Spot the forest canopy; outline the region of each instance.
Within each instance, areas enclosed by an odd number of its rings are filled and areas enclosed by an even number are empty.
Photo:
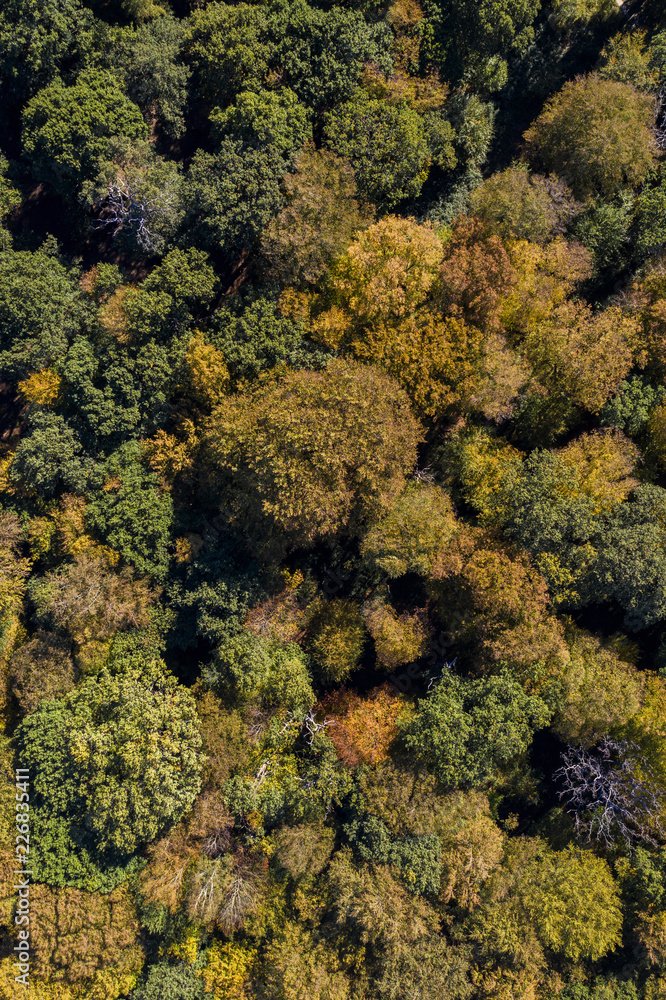
[[[4,0],[0,19],[0,1000],[251,1000],[664,1000],[666,983],[666,4],[660,0],[265,0]],[[29,915],[14,885],[18,838],[29,837]]]

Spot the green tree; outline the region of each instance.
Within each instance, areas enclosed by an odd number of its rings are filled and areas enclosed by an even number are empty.
[[[666,617],[666,588],[664,584],[664,568],[666,564],[666,553],[664,531],[664,513],[666,509],[666,490],[650,484],[643,484],[634,491],[629,501],[618,506],[600,529],[594,540],[597,554],[591,569],[589,588],[589,599],[596,602],[605,600],[616,601],[626,612],[624,623],[626,628],[636,632]]]
[[[131,1000],[207,1000],[212,995],[207,992],[204,979],[185,964],[177,964],[164,961],[149,966],[144,983],[133,990],[129,996]]]
[[[59,855],[63,847],[61,830],[66,828],[70,837],[79,838],[92,856],[125,859],[188,811],[200,788],[201,748],[194,698],[157,664],[149,668],[107,673],[85,680],[63,699],[45,702],[21,724],[18,737],[24,759],[32,771],[35,799],[33,816],[36,834],[41,834],[37,864],[42,880],[52,884],[72,884],[85,861]]]
[[[30,158],[31,170],[36,180],[48,183],[63,197],[73,197],[84,181],[95,178],[98,158],[105,154],[109,137],[120,135],[131,139],[147,137],[148,130],[138,107],[125,96],[116,77],[109,72],[88,70],[83,73],[72,86],[66,86],[59,78],[37,94],[24,108],[22,138],[24,154]]]
[[[417,198],[428,175],[431,159],[425,128],[420,116],[405,103],[393,104],[370,98],[360,90],[353,99],[339,106],[328,115],[324,127],[325,144],[336,154],[348,158],[354,169],[359,190],[367,199],[383,209],[389,209],[408,197]]]
[[[294,369],[305,368],[324,368],[331,355],[318,347],[307,337],[307,328],[304,323],[284,315],[273,300],[259,295],[250,295],[243,297],[239,295],[228,299],[213,315],[211,341],[223,355],[234,382],[254,381],[265,371],[285,364]]]
[[[152,339],[168,341],[192,324],[195,318],[204,314],[214,296],[218,286],[216,275],[205,252],[194,248],[171,250],[151,272],[138,288],[128,289],[121,303],[126,323],[126,331],[132,340],[139,342]]]
[[[88,9],[77,0],[73,0],[64,5],[55,0],[7,0],[0,12],[0,74],[7,97],[14,103],[19,103],[31,97],[38,90],[50,84],[60,71],[67,71],[77,68],[84,61],[92,42],[93,19]]]
[[[231,502],[237,506],[250,533],[275,534],[293,544],[311,544],[315,539],[357,526],[374,513],[384,511],[404,485],[406,473],[413,467],[420,428],[410,411],[406,395],[392,379],[369,367],[334,359],[324,372],[289,372],[280,381],[258,388],[253,394],[232,397],[212,415],[208,431],[208,451],[213,466],[231,476]]]
[[[664,222],[664,214],[666,210],[666,177],[660,172],[656,179],[657,183],[647,184],[635,200],[635,208],[633,224],[633,235],[637,256],[642,259],[662,252],[666,241],[666,226]]]
[[[652,385],[643,377],[635,375],[620,383],[616,395],[606,402],[599,414],[601,425],[618,427],[631,437],[637,437],[645,428],[654,412],[663,401],[666,394],[666,388]]]
[[[12,458],[8,476],[13,486],[26,493],[38,493],[47,498],[52,498],[60,492],[83,493],[97,479],[95,462],[86,452],[80,437],[68,421],[57,413],[37,411],[30,418],[29,431],[20,442]]]
[[[567,82],[560,91],[547,102],[543,112],[524,136],[530,157],[561,176],[570,184],[575,194],[582,197],[593,195],[611,196],[624,187],[637,188],[645,179],[655,160],[656,147],[650,128],[653,116],[652,99],[628,84],[603,79],[593,73]]]
[[[185,55],[194,72],[194,89],[211,105],[226,106],[240,90],[257,89],[268,69],[267,13],[264,8],[242,3],[233,6],[215,0],[194,11],[187,25]]]
[[[102,489],[97,491],[87,509],[86,516],[89,527],[96,533],[128,563],[143,574],[162,580],[168,570],[169,556],[167,548],[173,515],[173,502],[171,496],[161,490],[157,476],[143,467],[136,459],[136,446],[132,446],[111,457],[105,469],[108,478]]]
[[[428,696],[419,702],[418,713],[405,727],[402,737],[408,749],[426,762],[440,780],[449,787],[480,784],[492,777],[498,769],[514,763],[529,747],[533,731],[546,725],[550,717],[549,709],[539,697],[527,695],[518,683],[505,674],[476,680],[465,680],[447,671]]]
[[[18,380],[31,372],[52,366],[66,353],[68,343],[76,334],[85,330],[90,320],[90,311],[78,286],[78,272],[66,267],[53,252],[49,244],[34,252],[6,250],[0,251],[0,369],[4,377]]]
[[[438,52],[448,78],[451,74],[469,81],[475,89],[491,91],[501,88],[507,79],[507,57],[511,54],[524,52],[534,37],[533,23],[540,9],[540,0],[494,0],[454,0],[442,6],[434,18],[435,37],[440,46]]]
[[[210,117],[213,127],[213,138],[218,141],[228,138],[239,139],[248,146],[260,148],[270,146],[287,159],[311,139],[311,126],[307,110],[287,87],[277,91],[263,91],[257,94],[247,90],[238,94],[233,105],[225,109],[215,108]]]
[[[127,96],[140,107],[146,116],[156,114],[161,125],[169,135],[177,137],[183,132],[185,125],[184,113],[190,69],[181,60],[185,34],[183,23],[165,11],[159,16],[136,27],[127,27],[114,30],[108,44],[108,56],[110,67],[120,77]]]
[[[275,147],[271,145],[259,149],[244,145],[241,141],[227,138],[221,142],[217,153],[213,155],[200,150],[195,154],[186,179],[186,208],[187,214],[185,230],[188,242],[193,239],[207,247],[221,249],[229,254],[252,248],[257,243],[264,228],[281,207],[280,181],[285,170],[284,160]]]
[[[378,63],[385,69],[390,68],[390,54],[391,34],[385,22],[369,23],[360,11],[334,6],[327,10],[310,5],[304,0],[273,0],[270,10],[269,27],[271,42],[270,63],[272,72],[277,72],[305,105],[321,111],[351,97],[364,64],[370,62]]]
[[[303,711],[310,707],[315,700],[305,655],[295,643],[280,644],[267,641],[244,630],[231,633],[218,648],[212,663],[205,673],[206,681],[236,700],[243,702],[255,700],[265,706],[285,708],[295,712]]]

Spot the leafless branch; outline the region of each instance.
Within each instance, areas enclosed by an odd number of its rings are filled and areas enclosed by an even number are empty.
[[[659,820],[664,804],[664,793],[650,780],[651,772],[637,745],[605,736],[596,747],[590,749],[569,747],[562,755],[563,766],[553,776],[564,786],[558,794],[573,818],[577,834],[588,841],[595,840],[611,848],[620,838],[630,845],[637,840],[643,840],[655,845],[663,833]]]

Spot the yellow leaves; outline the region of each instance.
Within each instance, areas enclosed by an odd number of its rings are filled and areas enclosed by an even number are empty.
[[[188,924],[183,932],[177,940],[170,944],[167,954],[175,959],[188,965],[193,965],[197,960],[201,943],[202,932],[201,928],[192,924]]]
[[[230,378],[228,369],[222,353],[210,344],[205,343],[203,334],[197,330],[188,343],[186,354],[191,394],[195,401],[207,409],[211,409],[220,403],[227,393],[230,383]]]
[[[570,625],[566,637],[570,655],[567,662],[562,661],[559,680],[562,686],[561,702],[553,727],[560,738],[569,743],[589,745],[605,734],[616,731],[641,709],[644,675],[620,657],[610,644],[603,644],[593,636]]]
[[[627,375],[636,361],[640,360],[639,343],[639,325],[636,319],[615,305],[595,314],[586,303],[568,301],[550,313],[547,322],[531,326],[524,339],[524,347],[538,377],[552,393],[564,393],[577,405],[597,414],[604,403]]]
[[[443,256],[442,245],[430,224],[418,225],[414,220],[387,216],[361,233],[332,268],[330,282],[335,299],[348,310],[356,321],[363,323],[395,317],[404,317],[425,300],[435,281]]]
[[[50,406],[57,400],[61,387],[61,378],[57,373],[49,369],[34,373],[19,383],[18,388],[28,403],[43,406]]]
[[[631,476],[640,458],[640,452],[636,445],[620,431],[614,429],[597,431],[582,435],[557,452],[564,463],[571,471],[571,479],[563,477],[557,486],[562,496],[589,496],[597,502],[595,513],[606,513],[625,500],[639,482]]]
[[[170,489],[179,473],[183,472],[191,466],[194,452],[198,444],[197,432],[193,420],[186,419],[181,421],[180,428],[181,437],[168,433],[163,430],[158,430],[152,438],[145,439],[141,442],[143,457],[150,468],[159,476],[163,488]]]
[[[454,457],[465,500],[475,508],[482,524],[491,525],[501,523],[506,515],[506,506],[502,496],[513,483],[517,483],[525,456],[522,452],[512,446],[503,438],[494,436],[483,430],[474,429],[459,435],[453,444]]]
[[[505,297],[501,313],[502,322],[508,329],[525,333],[536,324],[544,321],[558,305],[562,305],[578,283],[590,277],[593,268],[591,254],[581,245],[558,238],[543,247],[525,240],[507,243],[507,252],[517,276],[517,283]]]
[[[251,969],[256,959],[257,951],[243,943],[215,941],[207,953],[206,963],[200,974],[205,982],[206,990],[215,997],[223,997],[227,1000],[248,1000],[247,988]]]
[[[391,323],[379,323],[371,325],[354,335],[350,349],[356,357],[378,364],[400,381],[419,411],[427,416],[435,416],[444,412],[447,408],[471,397],[476,386],[476,370],[481,344],[481,336],[478,330],[452,318],[439,318],[431,311],[424,309]]]
[[[370,97],[393,103],[404,102],[420,114],[443,109],[450,89],[448,83],[441,83],[434,71],[424,77],[411,75],[402,68],[398,68],[388,77],[373,63],[365,65],[361,78],[360,84]],[[405,0],[400,0],[392,6],[397,19],[416,15],[418,10],[423,18],[423,13],[416,3]],[[407,41],[407,45],[400,46],[404,50],[412,47]],[[414,39],[417,53],[418,51],[418,39]],[[412,11],[405,10],[411,5]]]
[[[115,290],[101,306],[99,312],[99,322],[103,329],[123,345],[129,341],[128,318],[125,308],[125,298],[133,286],[129,285],[123,285]]]
[[[424,653],[426,646],[426,632],[418,614],[406,614],[398,615],[391,606],[381,601],[374,601],[364,610],[366,625],[374,641],[378,664],[391,672],[398,666],[412,662]]]

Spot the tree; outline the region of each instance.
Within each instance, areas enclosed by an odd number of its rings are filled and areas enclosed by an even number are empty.
[[[40,576],[33,576],[30,582],[30,595],[36,619],[42,627],[48,627],[80,646],[93,640],[107,642],[118,632],[145,628],[150,622],[151,607],[157,595],[145,579],[138,579],[130,566],[119,570],[111,565],[103,552],[95,552],[94,547],[91,552],[78,553],[71,562]]]
[[[655,386],[648,382],[645,377],[633,375],[621,383],[615,395],[605,403],[599,414],[601,424],[618,428],[634,439],[639,437],[659,411],[666,393],[666,389],[660,386]],[[653,431],[651,437],[655,436]]]
[[[370,23],[360,11],[334,6],[327,10],[311,6],[304,0],[274,0],[270,7],[269,28],[271,42],[270,67],[297,95],[304,104],[319,111],[326,110],[352,97],[362,68],[367,62],[376,62],[386,69],[390,66],[391,31],[384,22]]]
[[[630,241],[634,204],[634,197],[632,193],[623,191],[611,201],[605,201],[598,199],[587,207],[576,220],[572,230],[573,235],[589,250],[594,259],[596,283],[608,281],[615,275],[619,274],[627,264],[631,253]]]
[[[645,44],[646,34],[642,31],[628,33],[619,33],[612,37],[603,49],[600,60],[599,74],[602,78],[630,84],[643,91],[652,92],[658,90],[659,74],[650,50]]]
[[[308,368],[324,368],[331,356],[328,352],[319,348],[309,339],[307,326],[302,320],[291,317],[288,312],[270,298],[258,295],[231,297],[213,314],[211,339],[214,345],[223,355],[235,383],[257,380],[261,374],[285,364],[293,369]]]
[[[59,491],[83,493],[95,478],[95,462],[86,452],[80,437],[64,417],[51,412],[37,411],[31,415],[29,431],[19,444],[12,458],[7,477],[13,486],[22,492],[38,492],[46,498],[53,498]]]
[[[548,101],[543,112],[524,136],[530,156],[564,178],[578,197],[597,194],[611,196],[623,187],[638,188],[654,164],[656,147],[650,129],[653,115],[652,100],[629,84],[602,79],[595,73],[566,82],[561,91]]]
[[[344,529],[353,530],[368,517],[385,510],[404,485],[405,476],[415,462],[419,425],[411,414],[406,396],[393,380],[372,368],[334,359],[324,372],[288,372],[281,380],[228,400],[212,414],[207,437],[211,464],[231,476],[231,501],[241,507],[245,524],[258,541],[257,532],[280,535],[291,544],[306,544]]]
[[[450,498],[440,487],[426,483],[409,482],[405,490],[396,500],[387,516],[368,530],[361,544],[361,553],[370,567],[380,569],[392,580],[411,572],[427,577],[437,570],[445,553],[454,547],[457,537],[462,530],[456,517]]]
[[[605,600],[617,602],[626,612],[624,626],[632,631],[638,631],[662,619],[666,614],[666,592],[662,581],[666,556],[661,518],[666,502],[666,491],[656,485],[644,484],[634,490],[629,502],[619,505],[604,525],[600,525],[594,541],[596,548],[596,559],[592,565],[589,583],[589,600],[596,602]]]
[[[185,31],[182,23],[165,10],[161,15],[135,27],[127,27],[113,30],[108,56],[111,67],[120,78],[128,97],[141,108],[148,120],[155,113],[166,133],[177,138],[184,131],[185,123],[183,112],[187,96],[187,86],[191,71],[181,60]]]
[[[551,851],[539,839],[513,838],[507,845],[504,864],[494,872],[484,890],[484,902],[472,918],[472,937],[483,946],[490,967],[512,966],[534,976],[546,966],[544,949],[570,960],[597,959],[614,951],[621,942],[622,912],[617,885],[607,862],[588,851],[570,849]]]
[[[151,256],[163,252],[167,242],[176,233],[184,214],[182,199],[182,178],[177,165],[158,156],[150,143],[143,141],[132,141],[122,137],[109,141],[106,154],[99,164],[100,169],[94,183],[85,187],[85,197],[91,204],[95,213],[94,228],[101,230],[110,228],[121,244]]]
[[[201,753],[194,698],[157,664],[140,669],[130,668],[112,674],[107,671],[87,679],[62,699],[45,702],[22,722],[19,733],[21,752],[32,772],[35,797],[33,820],[36,834],[42,839],[35,862],[43,880],[53,885],[86,883],[85,861],[122,862],[188,811],[200,789]],[[77,840],[83,847],[81,859],[69,853]]]
[[[342,970],[336,954],[327,942],[308,930],[291,921],[281,926],[281,932],[268,946],[256,977],[256,996],[264,1000],[278,996],[287,1000],[348,1000],[350,987],[348,978]]]
[[[268,70],[267,14],[264,9],[244,3],[232,6],[222,2],[213,2],[192,12],[186,32],[185,55],[194,73],[195,92],[212,105],[226,106],[241,91],[257,87]]]
[[[123,978],[130,987],[144,961],[144,954],[139,942],[139,927],[134,906],[126,889],[118,889],[107,895],[86,893],[75,889],[51,888],[44,885],[32,885],[31,891],[32,898],[42,914],[39,925],[31,936],[31,944],[34,949],[34,973],[40,980],[59,985],[84,981],[93,988],[95,976],[106,973]]]
[[[554,731],[566,742],[588,746],[610,733],[619,731],[641,709],[644,684],[640,675],[610,644],[604,644],[594,637],[569,627],[566,632],[570,657],[561,670],[560,676],[561,692],[553,726]]]
[[[354,169],[359,190],[367,199],[383,209],[390,209],[405,199],[417,197],[428,175],[431,159],[425,127],[420,116],[405,103],[394,105],[368,97],[361,90],[354,99],[340,105],[327,115],[324,131],[325,144],[336,154],[348,158]]]
[[[277,149],[271,145],[261,148],[247,146],[237,139],[224,138],[215,155],[199,151],[195,155],[186,178],[186,233],[188,243],[193,238],[207,247],[220,248],[229,255],[252,248],[257,242],[263,230],[281,206],[280,180],[284,172],[284,161]]]
[[[129,995],[130,1000],[206,1000],[211,995],[206,990],[204,979],[185,964],[176,964],[163,961],[149,966],[144,983],[133,990]]]
[[[76,69],[84,61],[91,43],[93,20],[89,11],[77,0],[73,0],[64,6],[54,0],[30,0],[27,4],[21,0],[9,0],[0,11],[0,72],[6,92],[12,103],[20,103],[33,96],[39,89],[49,85],[60,71]]]
[[[636,199],[634,209],[634,237],[636,252],[640,259],[661,253],[666,243],[666,228],[664,224],[664,209],[666,205],[666,179],[662,174],[659,178],[659,184],[646,185]]]
[[[567,658],[562,626],[553,614],[544,578],[521,553],[504,552],[480,545],[467,559],[459,576],[447,580],[441,589],[444,617],[451,613],[454,635],[471,647],[471,659],[476,669],[484,673],[495,673],[502,665],[507,666],[523,680],[530,677],[530,687],[540,691],[545,684],[537,679],[544,670],[548,678]]]
[[[142,573],[161,579],[166,575],[169,559],[167,548],[173,515],[173,502],[171,496],[161,490],[156,475],[142,467],[136,459],[136,447],[112,456],[106,467],[107,479],[104,486],[93,496],[86,513],[88,526],[96,533],[128,563]]]
[[[218,142],[227,138],[240,140],[248,146],[259,148],[270,146],[288,161],[295,153],[311,139],[311,126],[307,109],[298,101],[294,93],[287,88],[283,88],[278,91],[263,91],[258,94],[251,91],[244,91],[237,95],[233,105],[225,109],[215,108],[210,117],[213,127],[213,136]]]
[[[348,247],[356,233],[371,222],[370,210],[360,206],[353,171],[347,162],[329,151],[305,149],[295,157],[293,172],[285,174],[282,181],[284,206],[279,214],[270,220],[261,237],[261,250],[272,274],[283,284],[316,284],[336,257]]]
[[[509,765],[528,749],[534,729],[545,727],[550,717],[549,709],[539,697],[527,695],[518,683],[505,674],[476,680],[463,680],[445,669],[444,674],[427,697],[421,700],[416,717],[404,727],[403,737],[406,747],[425,762],[445,785],[452,787],[482,784],[492,777],[499,768]]]
[[[43,700],[57,698],[67,694],[74,687],[77,673],[74,667],[69,643],[56,635],[46,632],[40,631],[29,641],[14,651],[9,663],[9,676],[12,690],[23,712],[27,714],[35,710]]]
[[[66,352],[69,341],[89,324],[90,311],[78,286],[76,270],[67,268],[52,251],[52,245],[46,244],[37,252],[5,250],[0,251],[0,369],[4,378],[18,379],[32,372],[47,368],[62,358]]]
[[[296,713],[310,708],[315,701],[306,656],[295,643],[280,644],[267,641],[247,631],[233,633],[218,647],[213,662],[206,672],[206,681],[239,702],[255,701],[262,706],[286,709]]]
[[[461,319],[485,331],[500,328],[500,304],[515,281],[517,276],[507,253],[499,237],[487,235],[479,219],[462,219],[455,225],[452,235],[445,248],[440,278],[437,289],[437,301],[445,314]]]
[[[391,322],[406,318],[427,301],[429,293],[435,284],[443,254],[442,244],[431,225],[418,225],[414,220],[400,218],[391,215],[383,218],[360,233],[333,266],[330,278],[333,303],[348,314],[347,325],[365,327],[374,323]]]
[[[356,670],[360,664],[367,638],[367,633],[362,616],[357,605],[350,601],[338,597],[317,604],[309,617],[304,645],[313,661],[313,669],[326,683],[330,682],[339,683]]]
[[[368,697],[362,698],[354,692],[340,689],[326,696],[320,704],[330,722],[329,735],[339,757],[347,767],[352,768],[364,763],[375,765],[387,759],[390,748],[399,733],[397,721],[405,705],[389,685],[385,684],[373,690]]]
[[[146,138],[148,130],[138,107],[125,96],[116,77],[109,72],[89,70],[81,74],[75,84],[66,87],[59,78],[37,94],[26,106],[23,112],[23,130],[22,137],[24,153],[30,158],[32,171],[36,180],[48,183],[65,198],[74,197],[83,182],[95,178],[98,157],[105,155],[109,138],[118,135],[131,139]]]
[[[424,654],[426,647],[426,634],[421,618],[417,613],[413,614],[405,613],[398,615],[390,604],[381,600],[376,600],[364,609],[364,613],[366,626],[374,642],[378,665],[389,671],[393,671],[401,665],[414,662]]]
[[[573,815],[576,833],[589,841],[596,840],[611,849],[620,838],[630,846],[636,839],[656,843],[655,836],[662,836],[659,820],[664,804],[664,792],[650,780],[651,773],[649,764],[634,744],[604,736],[597,746],[589,750],[581,748],[569,748],[562,755],[562,765],[554,776],[563,787],[558,794],[568,812]]]
[[[555,178],[531,174],[527,165],[519,161],[504,170],[494,173],[469,195],[471,211],[482,220],[488,232],[506,240],[526,240],[541,243],[557,235],[563,235],[577,208],[576,204],[567,186]]]
[[[507,3],[500,0],[484,0],[480,4],[470,0],[455,0],[438,11],[435,19],[436,37],[441,47],[438,53],[447,77],[456,76],[466,78],[476,90],[499,90],[507,80],[506,58],[512,53],[523,53],[534,37],[532,25],[540,9],[540,0],[511,0]]]
[[[121,300],[125,323],[125,336],[136,342],[143,343],[143,350],[147,349],[146,341],[153,339],[164,342],[172,341],[199,316],[203,314],[213,299],[218,286],[218,280],[206,252],[193,248],[171,250],[139,286],[127,289]],[[142,373],[142,378],[150,377],[147,371]],[[151,367],[155,362],[151,357]]]

